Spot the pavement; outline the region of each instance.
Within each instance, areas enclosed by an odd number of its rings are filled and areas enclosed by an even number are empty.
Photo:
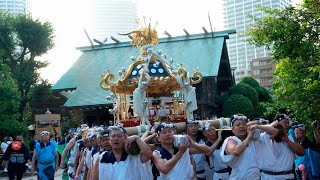
[[[37,176],[36,175],[32,175],[28,169],[27,171],[24,175],[22,179],[25,180],[37,180]],[[55,178],[53,179],[58,180],[62,180],[62,175],[63,171],[64,170],[60,169],[55,173]],[[0,170],[0,180],[7,180],[8,178],[7,173],[6,173],[2,170]]]

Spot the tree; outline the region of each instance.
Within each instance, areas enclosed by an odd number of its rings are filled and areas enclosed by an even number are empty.
[[[272,49],[272,58],[278,63],[274,74],[278,77],[273,86],[275,97],[280,105],[279,107],[288,109],[292,111],[294,115],[305,121],[312,119],[317,119],[320,115],[320,55],[320,5],[319,1],[305,0],[304,5],[299,8],[289,7],[283,10],[260,8],[265,15],[263,18],[254,18],[255,24],[247,30],[246,34],[252,37],[248,41],[258,46],[265,45]]]
[[[0,130],[1,134],[0,137],[2,140],[3,136],[14,136],[18,134],[24,134],[28,131],[27,130],[23,124],[15,120],[19,117],[19,115],[18,111],[20,98],[16,81],[13,79],[10,70],[11,69],[0,61],[0,115]]]
[[[245,76],[247,77],[242,78],[240,82],[240,83],[244,83],[249,85],[254,88],[259,87],[260,87],[259,83],[253,78],[251,77]]]
[[[20,98],[16,81],[13,79],[9,68],[4,64],[0,61],[0,104],[1,102],[0,109],[0,119],[1,121],[8,120],[13,120],[17,118],[18,116],[18,110]]]
[[[244,96],[239,94],[236,94],[227,99],[223,105],[223,116],[226,117],[230,117],[235,114],[240,113],[245,115],[249,118],[251,119],[254,118],[254,108],[252,102],[248,98]]]
[[[63,134],[67,133],[70,128],[72,128],[79,127],[83,121],[83,113],[80,112],[82,111],[75,109],[69,111],[69,116],[67,116],[65,120],[62,123],[62,134]]]
[[[260,86],[259,84],[254,78],[250,77],[247,76],[247,77],[242,78],[240,82],[240,83],[244,83],[249,85],[254,88],[255,88],[256,92],[257,90],[258,96],[258,101],[261,102],[270,102],[272,101],[272,97],[270,95],[269,91],[265,88]]]
[[[30,90],[39,80],[39,74],[37,70],[41,68],[45,67],[49,64],[35,59],[49,51],[54,45],[53,39],[54,39],[53,33],[54,31],[50,22],[41,22],[38,20],[33,20],[30,16],[20,15],[16,16],[0,13],[0,49],[3,53],[2,60],[11,69],[13,78],[17,81],[19,94],[20,92],[19,120],[21,123],[23,116],[23,112],[26,105],[30,100],[31,96]]]
[[[238,94],[242,95],[246,97],[251,101],[253,105],[256,105],[258,102],[258,94],[257,92],[254,88],[247,84],[243,83],[239,83],[230,88],[230,90],[228,92],[229,96],[236,94]]]
[[[272,102],[272,97],[271,97],[269,92],[266,88],[262,87],[258,86],[260,87],[257,87],[255,88],[258,93],[258,96],[259,102]]]

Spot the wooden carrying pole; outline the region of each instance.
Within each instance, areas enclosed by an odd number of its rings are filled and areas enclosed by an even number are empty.
[[[199,123],[200,127],[204,127],[204,125],[207,121],[208,122],[214,125],[216,129],[220,129],[226,127],[230,127],[230,119],[228,118],[217,118],[219,119],[209,120],[199,120]],[[134,127],[129,127],[125,128],[129,136],[133,135],[137,135],[145,132],[147,127],[148,126],[136,126]],[[186,124],[185,122],[181,122],[179,123],[175,123],[175,124],[177,127],[177,131],[179,134],[186,131]]]

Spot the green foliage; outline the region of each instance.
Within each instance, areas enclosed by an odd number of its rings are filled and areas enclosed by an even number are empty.
[[[223,116],[226,117],[230,117],[234,114],[239,113],[241,113],[245,115],[249,118],[251,119],[254,118],[254,108],[252,103],[248,98],[244,96],[239,94],[234,94],[236,95],[233,95],[229,98],[226,101],[223,105]]]
[[[27,126],[25,124],[18,122],[20,121],[7,119],[0,122],[0,126],[1,138],[3,138],[5,136],[10,136],[15,137],[16,135],[23,134],[25,136],[27,135],[28,131]]]
[[[0,51],[2,55],[1,58],[6,65],[11,69],[12,76],[16,81],[18,86],[18,90],[20,94],[19,112],[20,116],[19,121],[21,122],[23,117],[23,113],[26,105],[30,100],[31,97],[30,88],[40,80],[38,70],[48,65],[48,63],[36,60],[36,57],[40,56],[48,52],[54,45],[53,39],[54,39],[53,33],[54,31],[50,22],[41,22],[38,20],[33,20],[32,17],[23,15],[12,16],[8,14],[0,13]]]
[[[228,93],[226,93],[222,96],[221,97],[221,102],[223,103],[230,97]]]
[[[19,116],[18,110],[20,98],[16,81],[12,78],[10,71],[10,70],[6,65],[1,63],[1,60],[0,63],[0,112],[0,121],[9,120],[16,120]],[[2,131],[0,131],[0,132],[4,132]]]
[[[278,77],[273,86],[275,98],[277,102],[276,108],[285,108],[294,113],[291,115],[298,117],[305,122],[309,119],[313,120],[318,118],[320,115],[320,42],[320,3],[317,1],[306,0],[303,6],[300,8],[289,7],[284,10],[272,10],[265,8],[260,9],[266,15],[261,18],[255,18],[255,24],[245,33],[251,37],[249,41],[258,46],[265,45],[272,48],[272,57],[278,64],[274,74]]]
[[[33,119],[32,109],[29,104],[28,102],[27,105],[25,107],[23,115],[23,121],[22,119],[23,125],[24,123],[27,127],[28,126],[32,124],[34,124]]]
[[[248,76],[243,78],[242,78],[240,82],[240,83],[244,83],[249,85],[254,88],[260,87],[259,83],[254,79],[255,78],[249,77]]]
[[[272,102],[272,97],[271,97],[269,92],[266,88],[262,87],[258,86],[260,87],[257,87],[255,88],[258,93],[259,102]]]
[[[265,106],[263,106],[263,104],[258,103],[254,108],[254,117],[257,118],[264,116],[264,114],[267,110]]]
[[[78,127],[83,123],[83,119],[82,114],[81,112],[75,109],[69,111],[69,116],[67,116],[65,120],[64,118],[61,127],[62,125],[62,134],[64,134],[68,132],[70,128],[74,128]]]
[[[246,97],[251,101],[253,105],[256,105],[258,102],[258,94],[256,90],[254,88],[247,84],[243,83],[239,83],[230,88],[230,90],[228,92],[229,96],[237,94],[242,95]]]

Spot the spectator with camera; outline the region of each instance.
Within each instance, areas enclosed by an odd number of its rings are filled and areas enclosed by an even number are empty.
[[[270,144],[270,137],[275,137],[279,130],[267,125],[256,125],[258,124],[247,126],[247,117],[242,114],[236,114],[231,117],[231,121],[232,131],[235,135],[225,139],[223,144],[221,148],[221,153],[220,153],[222,160],[228,164],[232,169],[230,176],[230,180],[245,179],[256,180],[260,179],[261,156],[257,154],[263,154],[257,150],[263,150],[269,142]],[[260,130],[264,131],[265,133],[260,134]]]
[[[308,139],[306,126],[304,124],[300,124],[295,126],[294,125],[296,139],[297,138],[298,139],[300,144],[304,149],[304,156],[297,156],[295,160],[295,164],[296,174],[297,179],[304,179],[301,177],[306,176],[308,180],[309,179],[311,180],[320,178],[320,163],[319,158],[320,160],[320,155],[316,150],[316,146],[312,141]]]

